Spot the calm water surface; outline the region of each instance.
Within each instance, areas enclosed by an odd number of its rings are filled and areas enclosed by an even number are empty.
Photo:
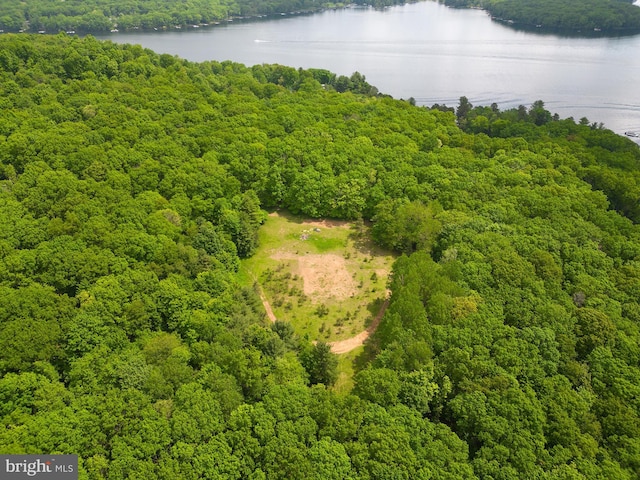
[[[592,122],[602,122],[615,132],[640,131],[640,35],[614,38],[573,38],[516,31],[492,21],[485,12],[478,10],[454,10],[434,2],[423,2],[379,10],[364,8],[350,8],[303,16],[289,16],[255,22],[233,23],[213,27],[157,32],[120,33],[96,37],[126,43],[138,43],[157,52],[174,54],[193,61],[230,60],[246,64],[276,63],[305,68],[324,68],[347,76],[357,70],[382,92],[398,98],[414,98],[418,104],[445,103],[454,107],[463,94],[475,105],[488,105],[495,101],[501,108],[529,105],[540,98],[549,110],[563,117],[587,118]]]

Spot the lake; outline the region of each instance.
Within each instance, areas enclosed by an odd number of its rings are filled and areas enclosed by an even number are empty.
[[[445,104],[456,107],[460,96],[465,96],[475,105],[488,105],[494,102],[502,109],[532,104],[536,100],[543,100],[548,110],[563,117],[587,118],[619,133],[640,130],[640,35],[623,37],[575,38],[517,31],[495,22],[484,11],[452,9],[436,2],[422,2],[378,10],[364,7],[329,10],[317,14],[294,16],[289,15],[252,22],[230,22],[214,26],[157,32],[126,32],[95,36],[121,43],[136,43],[160,53],[174,54],[193,61],[230,60],[248,65],[271,63],[307,68],[324,68],[347,76],[357,70],[382,92],[397,98],[414,98],[419,105]]]

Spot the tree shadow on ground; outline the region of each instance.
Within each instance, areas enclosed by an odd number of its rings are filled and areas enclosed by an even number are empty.
[[[354,373],[357,373],[365,368],[373,361],[380,351],[379,341],[374,330],[366,340],[363,345],[364,349],[354,360]],[[380,323],[384,321],[384,314],[388,305],[388,299],[383,297],[379,297],[368,304],[367,308],[371,315],[365,323],[365,328],[370,328],[375,320],[381,315],[376,326],[376,330],[378,328]]]

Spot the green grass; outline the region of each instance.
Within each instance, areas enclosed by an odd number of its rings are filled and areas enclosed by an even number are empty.
[[[347,247],[347,243],[344,239],[340,238],[327,238],[318,234],[314,235],[312,234],[309,239],[309,243],[313,245],[316,251],[321,252],[319,253],[337,250]]]
[[[336,382],[333,387],[334,391],[340,394],[345,394],[350,393],[354,385],[354,381],[353,378],[356,372],[357,358],[364,352],[364,347],[361,346],[351,352],[344,354],[338,356],[338,377]]]

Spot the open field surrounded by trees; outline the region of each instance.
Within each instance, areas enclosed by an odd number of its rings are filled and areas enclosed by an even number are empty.
[[[394,257],[373,244],[368,228],[362,223],[305,220],[280,212],[271,214],[259,232],[260,246],[252,257],[243,261],[241,271],[246,270],[249,281],[254,281],[263,290],[276,318],[291,323],[298,335],[328,342],[350,338],[366,329],[379,312],[387,295],[386,284]]]

